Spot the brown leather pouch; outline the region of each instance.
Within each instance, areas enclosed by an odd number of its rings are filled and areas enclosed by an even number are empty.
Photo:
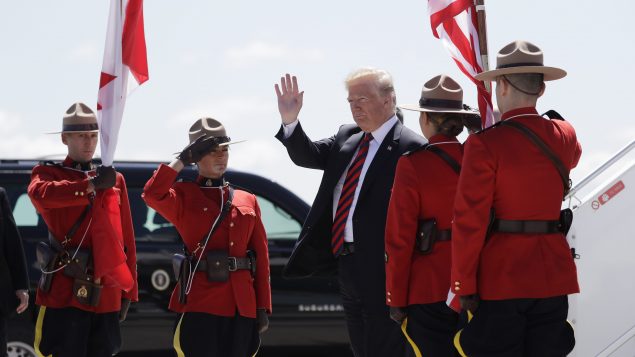
[[[437,226],[435,219],[430,219],[428,220],[420,220],[417,231],[416,243],[416,247],[418,251],[422,254],[427,254],[431,252],[433,247],[436,240]]]
[[[87,280],[89,273],[89,269],[93,270],[92,269],[92,258],[91,251],[87,249],[79,249],[75,255],[75,258],[69,262],[67,266],[64,269],[64,275],[76,279],[80,279]]]
[[[187,301],[186,288],[190,277],[191,261],[189,257],[182,254],[173,254],[172,260],[173,272],[178,283],[178,296],[180,304],[186,304]]]
[[[573,217],[573,213],[571,209],[567,208],[568,209],[561,210],[559,219],[560,225],[560,231],[566,236],[568,233],[572,225]]]
[[[43,271],[38,282],[38,288],[45,293],[49,292],[54,274],[52,273],[58,265],[59,259],[59,253],[48,244],[44,242],[39,242],[36,246],[36,259],[42,271]]]
[[[92,281],[91,280],[75,279],[73,285],[73,294],[77,300],[80,304],[95,307],[99,304],[101,293],[103,286]]]
[[[208,281],[213,282],[226,282],[229,278],[229,265],[228,252],[224,250],[213,250],[206,253],[207,269],[207,273]]]

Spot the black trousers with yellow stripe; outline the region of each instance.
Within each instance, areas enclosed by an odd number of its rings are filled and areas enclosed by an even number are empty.
[[[537,299],[481,300],[479,306],[470,322],[455,336],[454,343],[461,356],[480,357],[558,357],[566,356],[573,348],[575,344],[574,332],[567,320],[568,306],[567,295],[549,298]]]
[[[50,308],[42,306],[39,310],[36,326],[34,347],[38,356],[67,357],[110,357],[119,351],[121,343],[118,312],[106,313],[94,313],[71,307],[65,308]]]
[[[260,342],[256,319],[237,315],[233,317],[225,317],[205,313],[191,312],[178,315],[173,342],[174,349],[178,357],[214,357],[218,356],[229,357],[248,357],[255,356],[258,350]]]
[[[453,345],[452,341],[457,330],[458,318],[458,314],[447,306],[446,302],[438,302],[429,304],[411,305],[407,307],[408,318],[402,325],[402,330],[412,349],[412,356],[419,357],[456,357],[458,354]]]

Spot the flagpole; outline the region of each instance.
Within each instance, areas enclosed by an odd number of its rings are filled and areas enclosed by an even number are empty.
[[[488,46],[487,42],[486,19],[486,14],[485,9],[484,0],[475,0],[474,2],[477,13],[478,30],[479,40],[479,48],[481,56],[481,60],[483,65],[483,71],[489,71]],[[484,83],[487,90],[491,94],[491,81],[485,81]]]

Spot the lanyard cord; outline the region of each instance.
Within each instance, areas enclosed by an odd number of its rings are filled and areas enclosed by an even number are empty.
[[[190,269],[189,274],[189,278],[186,285],[185,295],[188,295],[192,287],[195,273],[200,262],[203,254],[205,251],[206,247],[209,242],[211,234],[214,230],[214,227],[218,224],[219,220],[223,215],[224,205],[225,205],[223,187],[221,187],[220,190],[221,202],[219,214],[216,218],[206,238],[205,243],[200,251],[198,257],[195,256],[197,259],[193,269],[190,263],[189,267]]]

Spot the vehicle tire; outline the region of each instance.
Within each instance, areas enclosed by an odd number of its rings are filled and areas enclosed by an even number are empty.
[[[7,348],[7,357],[37,357],[34,348],[29,344],[19,341],[12,340],[8,341]]]
[[[33,347],[34,335],[34,326],[28,317],[31,309],[20,316],[9,320],[9,326],[7,340],[7,352],[9,357],[37,357],[37,356]]]

